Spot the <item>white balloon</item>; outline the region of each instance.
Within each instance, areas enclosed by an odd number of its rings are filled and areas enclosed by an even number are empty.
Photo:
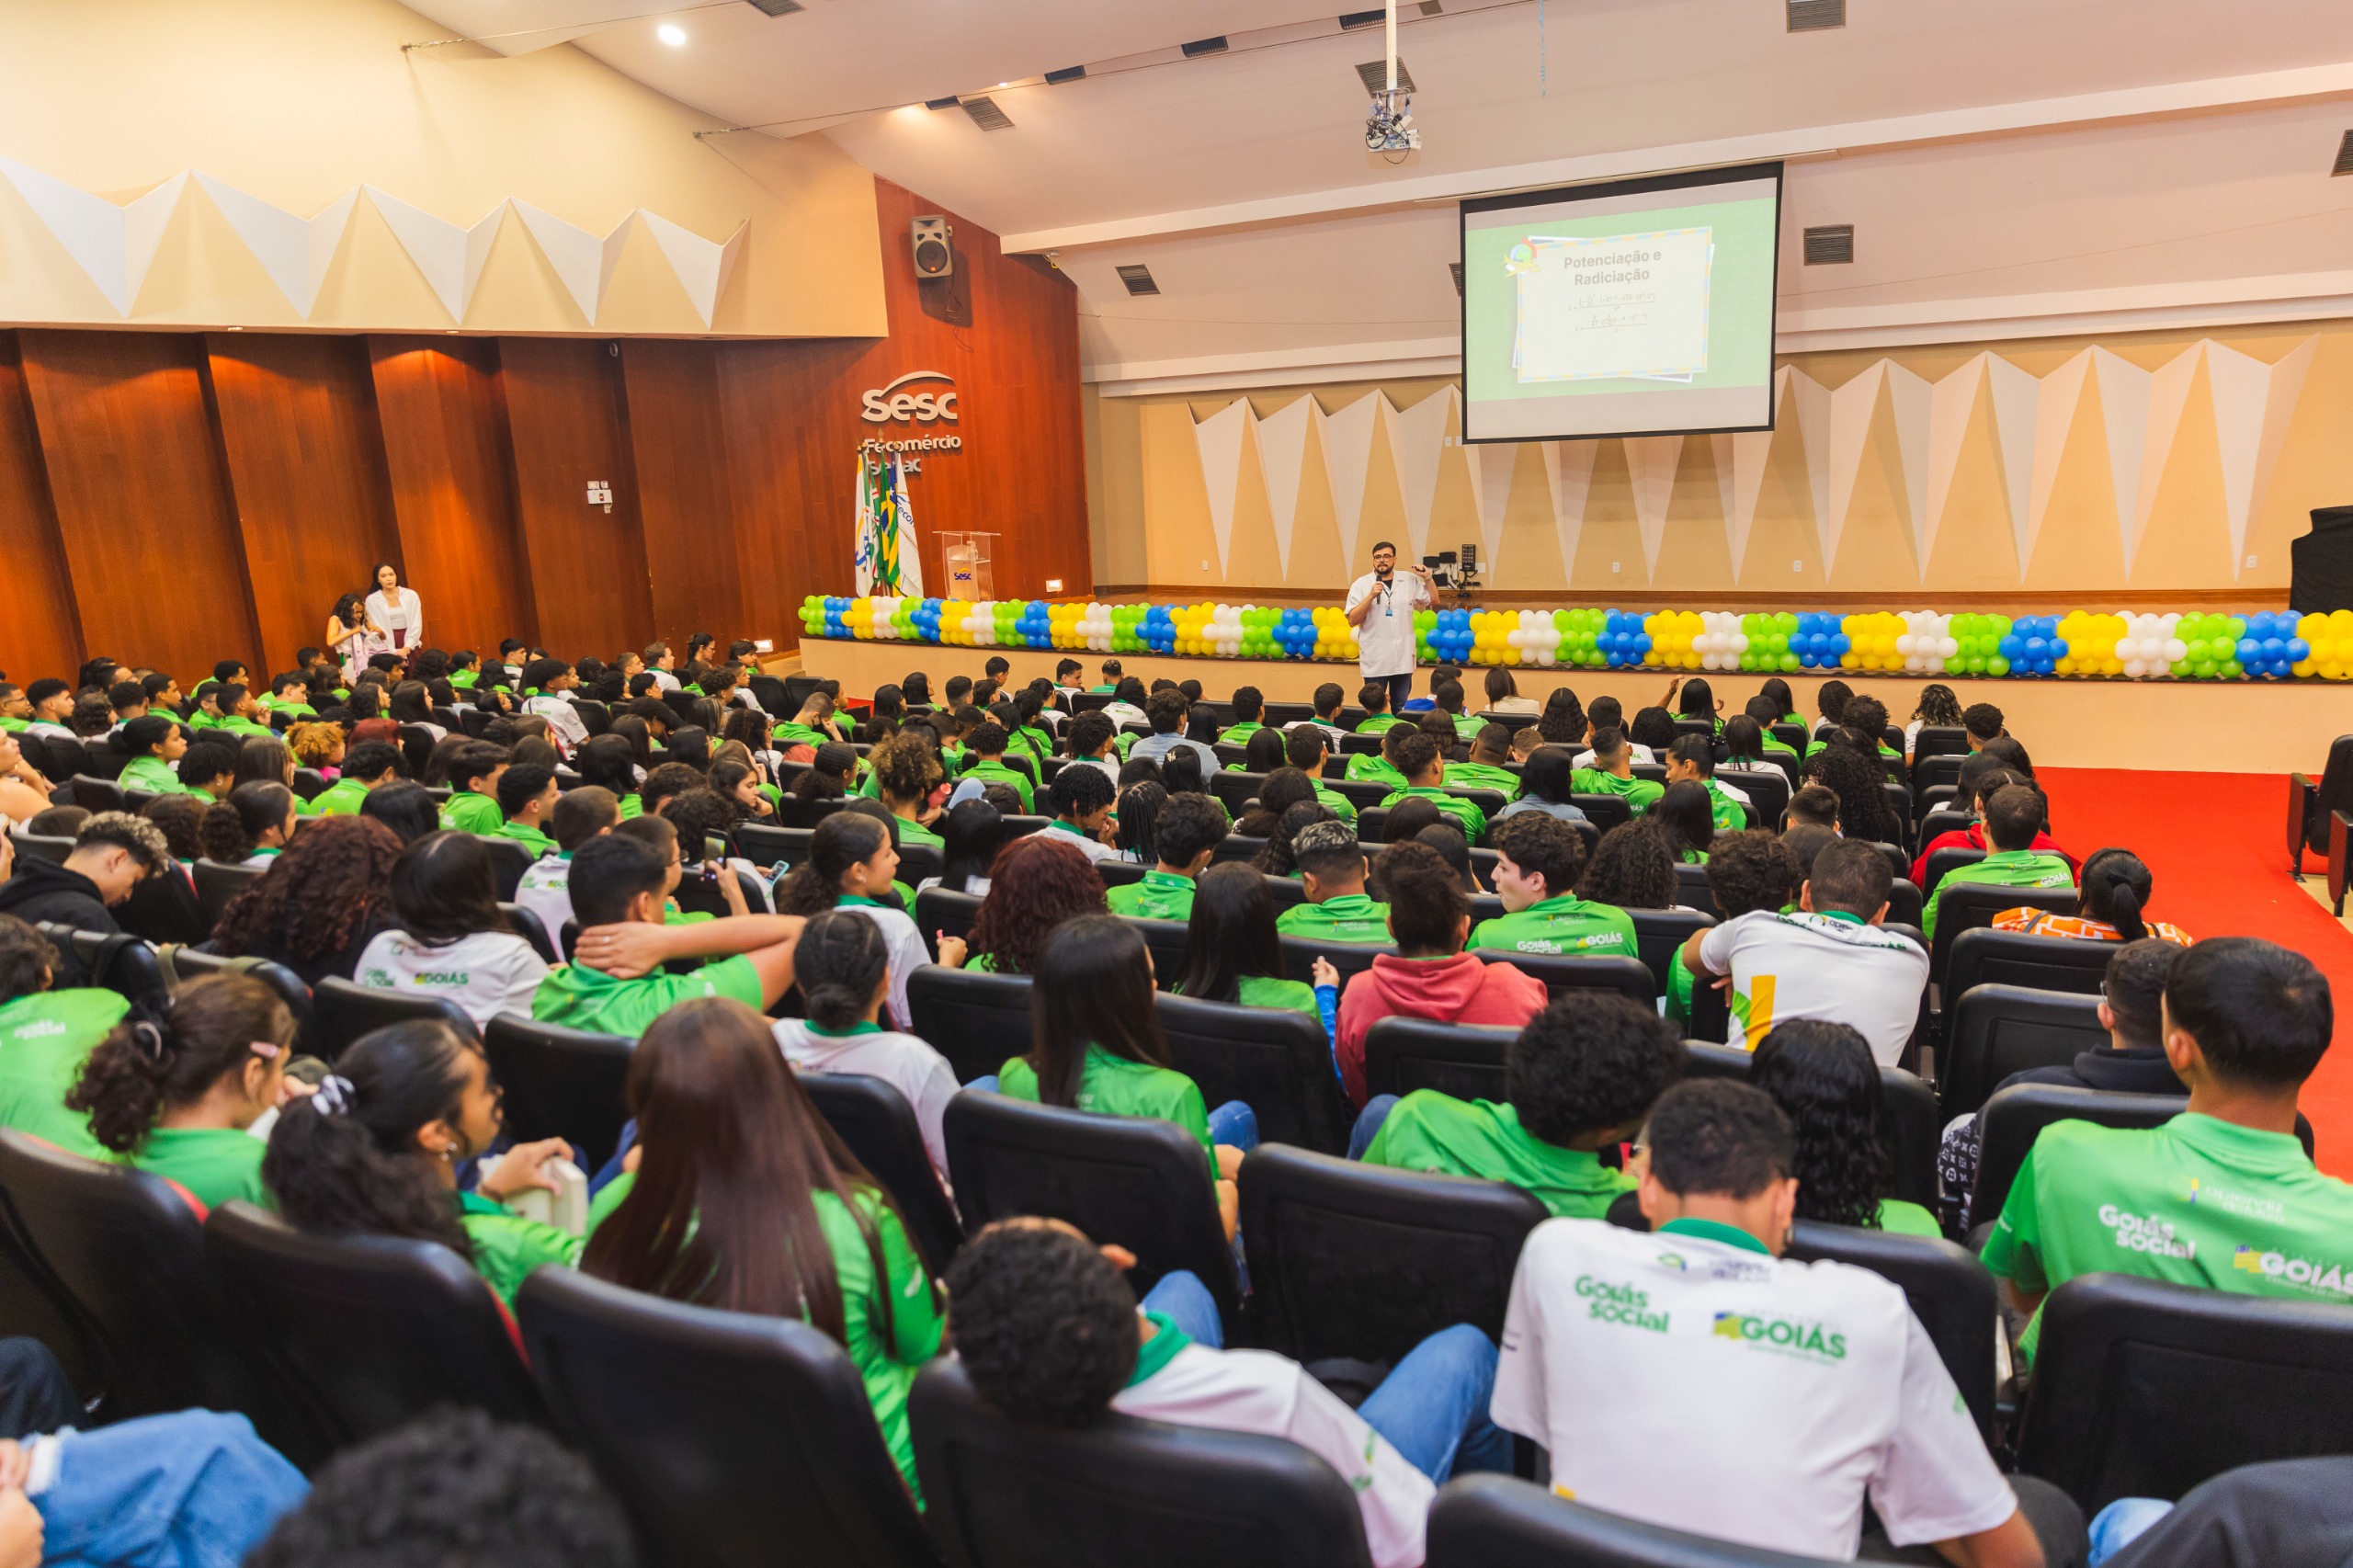
[[[2143,659],[2136,657],[2123,661],[2123,673],[2129,677],[2141,677],[2148,673],[2148,665]]]
[[[2179,639],[2170,637],[2163,643],[2162,653],[2164,658],[2168,665],[2178,662],[2187,657],[2187,642]]]

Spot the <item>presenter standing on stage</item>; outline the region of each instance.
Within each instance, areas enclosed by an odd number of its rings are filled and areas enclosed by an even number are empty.
[[[390,563],[380,563],[374,573],[377,588],[366,600],[368,617],[377,630],[369,653],[392,652],[405,655],[422,643],[421,601],[415,590],[400,585],[398,570]]]
[[[1435,604],[1431,574],[1426,567],[1415,564],[1402,582],[1395,576],[1396,552],[1393,544],[1385,540],[1376,543],[1371,553],[1373,571],[1352,583],[1346,604],[1347,619],[1358,631],[1360,671],[1367,683],[1384,682],[1390,690],[1390,711],[1398,711],[1411,694],[1416,646],[1414,615],[1417,608]]]

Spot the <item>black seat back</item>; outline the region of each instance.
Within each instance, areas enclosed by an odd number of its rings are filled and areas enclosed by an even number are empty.
[[[1018,1424],[996,1413],[973,1390],[960,1362],[942,1358],[918,1375],[910,1401],[917,1468],[928,1506],[928,1529],[948,1568],[1370,1568],[1356,1497],[1345,1481],[1308,1449],[1283,1438],[1144,1421],[1112,1413],[1079,1430]]]
[[[2037,1068],[2069,1065],[2080,1051],[2107,1048],[2110,1038],[2098,1020],[2099,997],[1998,983],[1979,983],[1956,993],[1959,1000],[1949,1006],[1938,1075],[1939,1116],[1946,1120],[1973,1113],[2011,1074]],[[1983,937],[2004,934],[1972,931],[1956,955],[1961,956]]]
[[[2097,996],[2117,944],[1978,927],[1961,931],[1952,939],[1943,983],[1947,995],[1959,999],[1977,985],[1990,983]]]
[[[1893,1198],[1933,1210],[1938,1199],[1936,1160],[1941,1128],[1934,1092],[1925,1081],[1904,1068],[1882,1065],[1879,1070],[1883,1106],[1887,1114],[1887,1141],[1893,1176]],[[1748,1051],[1722,1045],[1687,1041],[1687,1072],[1690,1076],[1747,1079],[1755,1058]]]
[[[491,860],[497,898],[503,902],[512,902],[524,874],[537,858],[518,840],[477,834],[476,839],[487,852]]]
[[[134,1001],[143,997],[162,997],[167,988],[155,951],[143,939],[127,933],[109,934],[74,931],[70,939],[86,984],[112,990]]]
[[[72,803],[94,813],[126,809],[126,793],[113,779],[99,778],[85,774],[75,774],[66,783]]]
[[[1959,867],[1977,863],[1984,858],[1986,850],[1964,846],[1948,846],[1929,853],[1927,858],[1920,884],[1926,894],[1932,896],[1945,876]]]
[[[1233,767],[1224,767],[1210,780],[1211,793],[1226,810],[1231,818],[1240,818],[1248,801],[1256,797],[1267,778],[1266,773],[1247,771]]]
[[[774,824],[781,828],[813,830],[827,817],[843,809],[846,803],[844,798],[817,799],[787,792],[774,809]]]
[[[181,983],[202,975],[227,972],[242,972],[268,985],[286,1005],[300,1027],[307,1028],[312,1015],[311,989],[290,970],[274,961],[251,962],[183,948],[173,953],[174,969]]]
[[[1255,1316],[1266,1346],[1308,1365],[1334,1358],[1392,1364],[1430,1334],[1464,1322],[1500,1340],[1518,1255],[1528,1233],[1549,1217],[1545,1205],[1526,1190],[1502,1183],[1381,1167],[1279,1145],[1263,1145],[1245,1158],[1239,1180]]]
[[[1777,831],[1791,793],[1788,777],[1778,767],[1768,767],[1756,768],[1719,768],[1714,776],[1721,783],[1746,795],[1755,815],[1752,825]]]
[[[1237,1099],[1254,1108],[1261,1140],[1329,1153],[1345,1152],[1355,1115],[1340,1091],[1321,1020],[1306,1012],[1196,1000],[1162,992],[1154,1002],[1174,1066],[1195,1082],[1210,1108]]]
[[[776,827],[746,823],[734,829],[735,846],[739,855],[763,867],[772,867],[779,863],[796,867],[808,858],[813,829]]]
[[[1984,1102],[1979,1159],[1969,1210],[1974,1221],[1991,1221],[1998,1214],[2018,1170],[2042,1130],[2063,1119],[2084,1119],[2109,1128],[2143,1129],[2157,1127],[2187,1108],[2187,1096],[2114,1093],[2049,1084],[2018,1084],[1999,1090]]]
[[[70,835],[60,836],[20,834],[13,836],[19,854],[63,864],[74,848],[74,841]]]
[[[313,990],[313,1017],[301,1043],[303,1051],[333,1062],[359,1036],[392,1024],[420,1019],[448,1023],[469,1040],[477,1034],[472,1019],[453,1002],[442,997],[413,995],[328,977]]]
[[[1488,963],[1506,963],[1545,983],[1551,1000],[1557,1001],[1577,991],[1598,991],[1617,994],[1648,1006],[1654,1004],[1658,995],[1650,970],[1633,954],[1532,954],[1492,949],[1471,949],[1475,957]]]
[[[1121,916],[1125,923],[1133,926],[1143,937],[1153,962],[1157,987],[1164,990],[1180,975],[1184,968],[1188,937],[1188,923],[1179,920]]]
[[[1592,794],[1577,793],[1572,795],[1570,803],[1578,808],[1601,834],[1606,835],[1612,828],[1631,821],[1633,814],[1626,798],[1613,794]]]
[[[1679,906],[1701,911],[1721,919],[1722,909],[1707,880],[1706,868],[1701,865],[1679,863],[1674,867],[1677,887],[1677,902]]]
[[[2023,906],[2072,915],[2079,905],[2079,893],[2074,887],[2038,889],[1958,882],[1946,887],[1935,894],[1937,928],[1930,951],[1932,982],[1941,986],[1946,983],[1953,943],[1967,931],[1989,928],[1997,914]],[[2104,967],[2106,953],[2099,955]]]
[[[798,1079],[835,1134],[892,1197],[916,1247],[934,1274],[943,1274],[962,1239],[959,1221],[933,1168],[913,1108],[898,1090],[883,1080],[857,1074],[801,1072]]]
[[[1235,1323],[1239,1301],[1233,1256],[1218,1217],[1209,1156],[1193,1135],[1172,1123],[1153,1119],[1099,1115],[968,1090],[950,1100],[943,1123],[957,1200],[968,1234],[995,1219],[1020,1214],[1065,1220],[1099,1243],[1125,1245],[1139,1260],[1130,1278],[1140,1296],[1170,1270],[1189,1269],[1207,1286],[1230,1326]]]
[[[483,1409],[499,1420],[544,1423],[544,1410],[502,1304],[463,1257],[435,1243],[390,1236],[309,1236],[252,1205],[233,1201],[212,1215],[204,1227],[204,1250],[220,1275],[233,1308],[274,1351],[329,1424],[338,1448],[367,1440],[443,1404]]]
[[[562,1136],[583,1149],[592,1171],[613,1154],[627,1119],[626,1080],[634,1040],[536,1022],[513,1014],[499,1014],[483,1031],[483,1045],[493,1077],[503,1091],[506,1130],[522,1142]]]
[[[591,1457],[629,1513],[652,1568],[756,1568],[777,1562],[782,1542],[795,1560],[859,1568],[924,1568],[933,1562],[920,1521],[877,1427],[858,1369],[841,1347],[815,1328],[791,1319],[713,1311],[627,1290],[572,1270],[546,1268],[524,1282],[516,1306],[535,1375],[557,1429]]]
[[[153,944],[201,942],[210,935],[214,921],[202,905],[188,872],[176,863],[163,874],[145,879],[134,888],[130,897],[111,911],[122,931]]]
[[[980,896],[942,887],[925,888],[916,894],[915,907],[911,913],[926,942],[935,944],[938,935],[969,937],[983,901]]]
[[[1827,1259],[1870,1269],[1901,1287],[1990,1444],[1996,1435],[1995,1335],[2000,1314],[1995,1278],[1973,1254],[1948,1240],[1800,1220],[1791,1229],[1787,1256],[1804,1263]]]
[[[1452,1024],[1393,1015],[1372,1023],[1364,1041],[1364,1075],[1368,1095],[1404,1095],[1418,1089],[1432,1089],[1461,1099],[1483,1099],[1499,1102],[1505,1098],[1505,1052],[1518,1031],[1507,1028]]]
[[[502,903],[498,906],[501,915],[507,920],[515,934],[522,937],[543,961],[551,966],[566,961],[554,947],[551,937],[537,913],[523,905],[512,903]]]
[[[1428,1517],[1426,1568],[1819,1568],[1822,1562],[1681,1532],[1580,1505],[1523,1480],[1494,1473],[1461,1475],[1440,1491]]]
[[[1718,922],[1712,915],[1697,910],[1679,907],[1661,910],[1631,909],[1625,911],[1635,926],[1638,955],[1652,975],[1654,995],[1666,995],[1670,983],[1670,963],[1694,933],[1714,926]]]
[[[199,859],[191,869],[196,894],[209,924],[217,924],[232,902],[265,875],[267,869]]]
[[[1371,967],[1374,958],[1383,953],[1394,956],[1397,950],[1392,944],[1358,944],[1283,935],[1280,939],[1287,978],[1313,984],[1313,961],[1320,957],[1329,960],[1338,973],[1338,989],[1344,994],[1353,976]]]
[[[1028,1053],[1033,1044],[1030,1004],[1032,983],[1029,977],[925,965],[908,976],[907,993],[913,1031],[942,1053],[961,1084],[996,1073],[1008,1059]]]
[[[2353,1312],[2322,1301],[2271,1300],[2116,1274],[2093,1274],[2063,1282],[2043,1303],[2040,1345],[2020,1431],[2018,1468],[2060,1485],[2089,1513],[2126,1494],[2172,1499],[2223,1471],[2256,1462],[2353,1452]]]

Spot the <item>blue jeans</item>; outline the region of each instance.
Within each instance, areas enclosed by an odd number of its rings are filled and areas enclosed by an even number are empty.
[[[245,1416],[192,1410],[126,1422],[92,1432],[61,1431],[57,1471],[48,1486],[32,1499],[45,1525],[44,1564],[57,1565],[137,1563],[142,1568],[235,1568],[285,1513],[306,1498],[310,1485],[294,1467],[258,1438]]]
[[[2109,1504],[2092,1519],[2089,1528],[2090,1544],[2087,1563],[2094,1568],[2119,1551],[2172,1511],[2175,1504],[2162,1499],[2143,1497],[2123,1497]]]
[[[1208,1127],[1213,1143],[1233,1146],[1246,1153],[1256,1149],[1260,1144],[1257,1126],[1253,1108],[1241,1101],[1228,1101],[1208,1112]]]
[[[1441,1485],[1457,1470],[1511,1471],[1512,1439],[1488,1418],[1498,1353],[1483,1333],[1468,1324],[1457,1324],[1424,1338],[1397,1366],[1358,1409],[1358,1414],[1413,1466]],[[1222,1348],[1222,1324],[1212,1298],[1198,1278],[1186,1270],[1165,1275],[1143,1299],[1143,1309],[1169,1319],[1192,1340],[1212,1349]]]
[[[636,1119],[632,1117],[625,1124],[612,1154],[604,1165],[591,1175],[588,1191],[592,1199],[609,1183],[623,1173],[623,1162],[637,1141],[638,1126]]]
[[[1401,674],[1371,678],[1366,684],[1377,681],[1386,687],[1389,699],[1388,711],[1393,714],[1402,713],[1405,703],[1412,698],[1415,672],[1410,671]]]
[[[1361,1160],[1399,1100],[1399,1096],[1390,1095],[1376,1096],[1369,1100],[1353,1126],[1347,1157],[1351,1160]]]

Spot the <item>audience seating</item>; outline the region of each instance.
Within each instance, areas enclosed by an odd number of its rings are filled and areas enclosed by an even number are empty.
[[[1903,1288],[1913,1310],[1990,1444],[1999,1437],[1995,1403],[1995,1335],[2000,1314],[1995,1279],[1975,1255],[1950,1241],[1801,1220],[1792,1227],[1787,1256],[1804,1263],[1826,1259],[1868,1268]]]
[[[200,859],[191,869],[194,889],[209,926],[218,924],[230,903],[266,874],[267,869]]]
[[[1249,802],[1256,797],[1267,776],[1260,772],[1250,772],[1229,767],[1223,767],[1210,781],[1211,794],[1226,810],[1230,817],[1239,819]]]
[[[980,896],[938,886],[919,891],[912,915],[936,960],[938,937],[941,935],[969,938],[983,901]]]
[[[844,798],[816,799],[788,793],[773,806],[773,824],[781,828],[813,830],[827,817],[843,809],[846,802]]]
[[[1188,1269],[1199,1277],[1217,1302],[1231,1338],[1240,1325],[1238,1281],[1233,1256],[1219,1219],[1209,1157],[1192,1134],[1170,1122],[1149,1119],[1098,1115],[970,1090],[950,1100],[943,1119],[952,1182],[968,1235],[996,1218],[1032,1214],[1068,1221],[1098,1243],[1122,1244],[1138,1258],[1130,1277],[1140,1297],[1171,1270]]]
[[[962,1241],[959,1221],[933,1169],[914,1110],[902,1094],[885,1081],[863,1075],[802,1072],[796,1076],[835,1134],[891,1197],[905,1224],[911,1240],[935,1274],[943,1272]]]
[[[1503,1183],[1379,1166],[1270,1143],[1247,1155],[1238,1176],[1255,1318],[1265,1346],[1302,1362],[1328,1382],[1356,1384],[1369,1393],[1392,1365],[1429,1335],[1461,1322],[1500,1340],[1518,1258],[1528,1233],[1550,1216],[1534,1195]]]
[[[1942,1126],[1934,1092],[1919,1076],[1899,1066],[1881,1066],[1880,1073],[1883,1102],[1889,1119],[1889,1151],[1893,1167],[1894,1198],[1934,1210],[1939,1199],[1935,1161]],[[1748,1051],[1687,1040],[1688,1076],[1747,1079],[1754,1058]]]
[[[1986,850],[1960,846],[1949,846],[1928,853],[1925,863],[1921,886],[1924,896],[1932,896],[1946,875],[1961,866],[1977,863],[1985,858]]]
[[[1384,834],[1386,824],[1387,808],[1376,804],[1359,808],[1356,827],[1360,841],[1370,846],[1367,852],[1369,856],[1377,856],[1381,847],[1385,846]]]
[[[334,1062],[353,1041],[372,1030],[393,1024],[421,1019],[445,1023],[471,1040],[477,1033],[472,1018],[453,1002],[444,997],[411,995],[382,988],[363,986],[339,978],[327,977],[312,993],[313,1017],[301,1040],[301,1051]]]
[[[795,866],[807,858],[813,829],[773,827],[751,823],[738,824],[733,834],[737,854],[765,868],[780,864]]]
[[[1178,920],[1127,916],[1121,918],[1143,937],[1153,963],[1157,987],[1164,992],[1182,973],[1188,942],[1188,923]]]
[[[1961,930],[1950,943],[1943,985],[1944,994],[1958,999],[1978,985],[1990,983],[2097,996],[2115,948],[2113,944],[1991,929],[1988,926]]]
[[[2353,885],[2353,820],[2343,812],[2331,812],[2325,881],[2333,915],[2339,918],[2343,917],[2349,885]]]
[[[1439,1492],[1428,1519],[1427,1568],[1820,1568],[1820,1562],[1677,1531],[1582,1506],[1525,1481],[1488,1472],[1458,1477]]]
[[[558,1431],[587,1453],[631,1517],[649,1568],[754,1568],[790,1558],[855,1568],[930,1568],[935,1562],[916,1511],[880,1437],[858,1370],[844,1350],[818,1330],[790,1319],[715,1311],[638,1293],[571,1270],[544,1268],[524,1283],[516,1305],[534,1373]]]
[[[2063,1282],[2045,1301],[2033,1378],[2019,1428],[2018,1469],[2062,1486],[2088,1514],[2122,1495],[2173,1498],[2225,1470],[2261,1461],[2353,1452],[2353,1312],[2331,1302],[2265,1299],[2115,1274],[2093,1274]]]
[[[1613,992],[1647,1006],[1654,1005],[1658,995],[1649,971],[1640,959],[1629,954],[1531,954],[1495,949],[1475,949],[1471,954],[1488,963],[1506,963],[1544,983],[1552,1000],[1559,1000],[1571,993],[1581,991]]]
[[[1393,791],[1390,786],[1375,781],[1326,778],[1324,787],[1341,796],[1360,812],[1380,807],[1380,802]]]
[[[690,859],[687,870],[673,895],[682,912],[706,914],[721,918],[732,913],[717,882],[705,882]],[[723,873],[734,876],[748,913],[767,913],[771,905],[768,892],[757,877],[742,869],[725,869]]]
[[[2300,772],[2290,777],[2286,840],[2291,874],[2302,876],[2304,850],[2325,855],[2328,849],[2329,814],[2334,812],[2353,812],[2353,733],[2337,737],[2331,744],[2321,779],[2316,783]]]
[[[1600,834],[1606,835],[1612,828],[1632,821],[1632,812],[1624,798],[1616,795],[1573,793],[1570,803],[1581,810]]]
[[[1222,839],[1212,851],[1212,863],[1217,864],[1238,860],[1252,860],[1266,847],[1267,840],[1262,837],[1230,834]]]
[[[907,993],[913,1032],[940,1051],[961,1084],[995,1074],[1007,1059],[1027,1053],[1031,1047],[1030,977],[926,964],[908,976]]]
[[[483,1032],[483,1046],[493,1079],[502,1088],[506,1128],[520,1142],[562,1136],[587,1155],[586,1170],[594,1171],[614,1153],[627,1119],[625,1086],[634,1040],[537,1022],[512,1012],[495,1016]]]
[[[1026,814],[1007,814],[1003,817],[1004,831],[1008,841],[1047,830],[1051,819],[1044,815]]]
[[[1924,812],[1917,830],[1920,842],[1925,846],[1949,832],[1965,832],[1974,824],[1974,819],[1965,811],[1950,805],[1927,806],[1924,797],[1923,803]]]
[[[1713,776],[1721,783],[1747,795],[1754,815],[1750,825],[1777,830],[1792,791],[1788,777],[1776,766],[1761,769],[1720,767]]]
[[[1328,960],[1338,972],[1338,988],[1344,996],[1349,981],[1358,972],[1370,969],[1373,958],[1383,953],[1394,956],[1397,950],[1392,944],[1354,944],[1305,938],[1286,935],[1279,937],[1287,977],[1303,983],[1313,984],[1313,962],[1319,957]]]
[[[97,933],[76,930],[67,937],[87,984],[115,991],[134,1002],[143,996],[161,996],[167,989],[153,949],[139,937],[126,933]],[[43,927],[56,940],[56,930],[45,924]]]
[[[313,1012],[310,988],[290,969],[272,961],[252,961],[185,948],[175,950],[173,957],[174,969],[182,983],[207,973],[241,972],[267,984],[285,1003],[300,1028],[307,1028]]]
[[[1345,1151],[1355,1115],[1340,1090],[1320,1018],[1304,1012],[1192,999],[1162,992],[1154,1000],[1174,1067],[1195,1082],[1209,1108],[1237,1099],[1254,1108],[1261,1140],[1331,1153]]]
[[[518,840],[477,835],[478,841],[489,854],[498,899],[501,903],[514,901],[522,876],[537,858]]]
[[[2070,1065],[2080,1051],[2107,1048],[2110,1038],[2098,1020],[2099,997],[1998,983],[1979,983],[1958,993],[1959,999],[1947,1012],[1947,1027],[1938,1062],[1938,1116],[1945,1120],[1973,1113],[2010,1074],[2033,1068]]]
[[[111,911],[119,926],[124,931],[151,943],[193,943],[207,939],[215,922],[200,903],[188,872],[176,863],[166,874],[145,879],[134,888],[130,897]]]
[[[2156,1127],[2187,1109],[2187,1096],[2105,1092],[2062,1085],[2021,1084],[2001,1088],[1984,1103],[1979,1161],[1969,1210],[1972,1225],[1989,1222],[1997,1216],[2021,1165],[2042,1131],[2054,1121],[2080,1119],[2110,1128],[2144,1129]],[[2310,1122],[2300,1111],[2294,1128],[2309,1156],[2314,1145]]]
[[[70,835],[59,836],[21,834],[14,836],[14,843],[20,857],[30,856],[62,865],[74,849],[74,840]]]
[[[926,1526],[947,1568],[1370,1568],[1357,1502],[1348,1485],[1322,1459],[1282,1438],[1148,1422],[1111,1413],[1080,1431],[1021,1424],[997,1414],[973,1391],[960,1363],[941,1358],[919,1374],[909,1399],[917,1467],[928,1507]]]
[[[436,1243],[377,1235],[307,1235],[254,1206],[233,1200],[211,1217],[204,1226],[204,1250],[225,1284],[232,1310],[276,1354],[320,1411],[338,1448],[367,1440],[443,1404],[483,1409],[496,1419],[545,1424],[544,1409],[503,1305],[465,1259]]]
[[[498,908],[517,935],[524,938],[541,960],[551,966],[564,961],[556,951],[549,933],[538,915],[528,907],[514,903],[500,903]]]
[[[1722,910],[1706,879],[1706,867],[1702,865],[1679,863],[1674,867],[1677,881],[1678,906],[1698,910],[1722,920]]]
[[[1153,868],[1137,861],[1101,859],[1094,863],[1097,873],[1107,889],[1140,882]]]
[[[1995,916],[2009,909],[2024,906],[2071,915],[2080,906],[2080,892],[2074,887],[2042,889],[1962,883],[1934,895],[1938,903],[1937,931],[1930,949],[1932,982],[1942,988],[1948,972],[1952,944],[1963,933],[1990,926]]]

